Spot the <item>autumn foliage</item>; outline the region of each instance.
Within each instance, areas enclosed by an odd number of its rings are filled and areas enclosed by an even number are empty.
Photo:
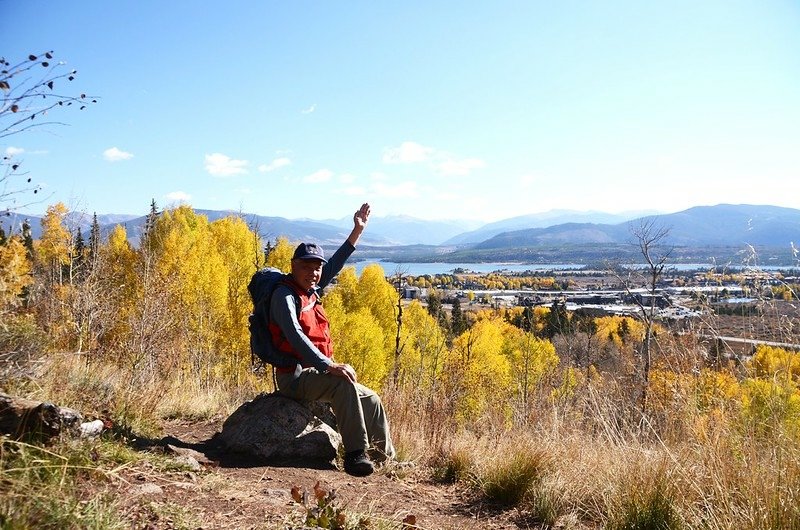
[[[741,362],[712,355],[690,334],[673,333],[664,322],[653,325],[653,366],[644,384],[637,368],[646,331],[640,319],[620,316],[594,317],[571,313],[562,305],[501,309],[472,304],[475,296],[452,303],[433,290],[427,302],[399,300],[397,285],[374,263],[360,273],[347,266],[322,297],[332,325],[335,358],[354,366],[361,382],[380,390],[389,411],[401,456],[425,460],[434,468],[431,476],[475,486],[490,501],[521,505],[537,524],[553,525],[562,511],[581,514],[592,526],[635,527],[642,514],[666,520],[702,521],[719,506],[731,506],[713,523],[722,528],[744,513],[757,529],[764,518],[800,517],[779,507],[795,505],[800,434],[800,353],[763,345]],[[233,396],[233,407],[271,386],[270,378],[254,371],[246,323],[252,306],[246,288],[251,275],[265,264],[288,271],[294,243],[284,238],[266,243],[238,216],[212,221],[185,206],[153,213],[143,233],[130,234],[121,225],[102,235],[94,226],[87,240],[70,226],[67,209],[59,203],[46,209],[40,239],[32,241],[23,234],[2,234],[0,249],[0,353],[15,361],[26,357],[53,361],[54,369],[37,385],[38,391],[63,392],[69,404],[80,403],[94,411],[109,409],[123,422],[145,429],[147,423],[131,414],[132,402],[165,416],[210,414],[223,395]],[[786,487],[750,471],[750,460],[785,476]],[[534,287],[552,287],[549,279],[514,280]],[[750,505],[775,506],[778,512],[747,513]],[[648,399],[643,410],[635,389],[646,383]],[[664,462],[687,462],[673,477]],[[740,487],[747,487],[755,502],[735,496]],[[492,285],[507,285],[501,277],[485,278]]]

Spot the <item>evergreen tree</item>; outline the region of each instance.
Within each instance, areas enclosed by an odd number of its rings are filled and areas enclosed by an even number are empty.
[[[27,255],[29,259],[33,260],[34,250],[33,241],[30,223],[28,219],[25,219],[22,224],[22,230],[23,242],[26,249]]]
[[[547,319],[545,331],[547,338],[551,338],[558,334],[567,334],[571,332],[569,319],[566,308],[566,304],[564,302],[554,301]]]
[[[89,258],[90,266],[93,267],[97,258],[100,245],[100,229],[96,213],[96,211],[93,216],[93,221],[91,227],[89,241]]]
[[[0,227],[0,246],[5,246],[7,243],[7,236],[1,224]]]
[[[455,298],[452,305],[451,316],[451,330],[454,336],[458,336],[468,329],[468,324],[465,316],[460,306],[460,299]]]
[[[151,201],[150,211],[147,216],[145,223],[144,231],[142,239],[144,242],[149,237],[157,219],[159,214],[157,204],[154,198]]]
[[[429,313],[439,324],[442,330],[444,330],[446,334],[450,335],[450,321],[448,318],[447,314],[442,305],[442,301],[440,296],[436,291],[431,289],[429,292],[427,299],[427,309]]]
[[[85,258],[86,248],[85,241],[82,234],[81,228],[77,226],[77,231],[73,246],[73,266],[75,271],[80,275],[84,268],[85,264]]]
[[[432,288],[429,292],[427,299],[427,309],[429,314],[433,317],[438,320],[439,316],[442,311],[442,307],[441,300],[438,295]]]

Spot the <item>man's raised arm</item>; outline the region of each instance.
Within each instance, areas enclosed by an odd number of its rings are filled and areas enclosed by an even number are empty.
[[[328,285],[339,272],[355,249],[356,244],[360,238],[367,224],[370,213],[370,207],[368,203],[364,203],[354,214],[354,226],[350,234],[346,240],[332,256],[324,266],[318,287],[323,288]]]

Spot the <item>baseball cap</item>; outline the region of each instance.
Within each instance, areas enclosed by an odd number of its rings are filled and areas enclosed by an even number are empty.
[[[323,249],[318,245],[314,243],[300,243],[295,250],[292,259],[300,259],[304,260],[311,259],[316,259],[320,260],[324,263],[328,263],[324,256]]]

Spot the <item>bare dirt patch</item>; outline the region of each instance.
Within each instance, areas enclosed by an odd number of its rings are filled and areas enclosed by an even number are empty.
[[[518,524],[515,510],[500,510],[487,508],[459,486],[436,484],[429,479],[425,470],[418,467],[386,466],[367,478],[355,478],[335,469],[322,470],[299,467],[280,467],[256,465],[220,453],[213,443],[213,436],[221,427],[221,420],[201,423],[171,422],[165,425],[165,435],[162,439],[139,441],[143,450],[163,450],[168,445],[195,450],[208,456],[215,463],[203,465],[202,470],[158,474],[139,471],[128,473],[123,493],[125,511],[134,528],[151,530],[177,528],[228,529],[301,528],[305,509],[292,500],[291,489],[296,486],[309,492],[309,499],[313,499],[313,486],[318,482],[323,489],[336,491],[336,505],[343,508],[354,521],[363,516],[370,520],[371,528],[387,528],[379,525],[383,521],[394,522],[396,528],[410,514],[416,517],[417,527],[423,529],[453,529],[472,528],[505,529],[528,528],[526,524]]]

